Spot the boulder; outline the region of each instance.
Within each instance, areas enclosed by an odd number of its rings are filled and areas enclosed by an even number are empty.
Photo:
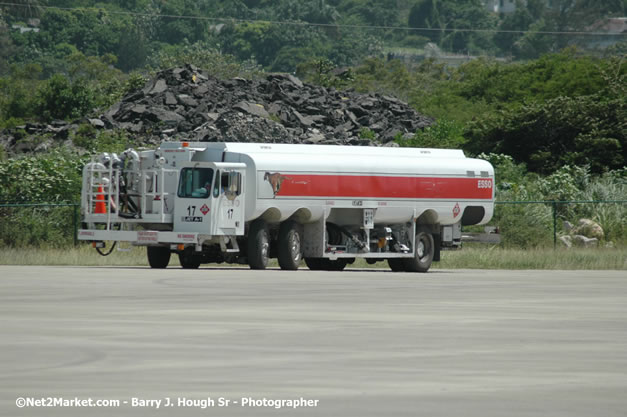
[[[572,239],[574,245],[580,247],[587,248],[598,247],[599,241],[598,239],[594,238],[589,238],[585,236],[581,235],[574,235]]]
[[[165,104],[168,105],[174,105],[178,104],[178,102],[175,96],[171,91],[167,91],[165,94]]]
[[[566,221],[564,221],[563,224],[563,228],[565,232],[570,233],[574,227],[570,222]]]
[[[571,236],[569,235],[564,235],[559,238],[560,244],[561,242],[563,246],[567,248],[571,248],[573,244],[573,240]]]
[[[261,117],[268,118],[270,117],[269,113],[265,109],[263,105],[259,104],[251,103],[246,101],[242,101],[233,106],[234,109],[237,109],[249,114]]]
[[[93,127],[98,128],[103,128],[105,127],[105,123],[102,120],[94,118],[89,118],[88,121]]]
[[[150,89],[149,94],[154,95],[162,93],[166,91],[168,87],[166,81],[163,79],[158,79],[155,83],[153,87]]]
[[[598,240],[604,240],[604,232],[601,226],[597,223],[589,219],[580,219],[578,225],[572,229],[572,234],[577,235],[582,235],[588,238],[594,238]]]

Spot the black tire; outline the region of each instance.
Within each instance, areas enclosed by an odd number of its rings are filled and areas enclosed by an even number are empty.
[[[432,263],[435,251],[435,245],[433,235],[427,231],[421,230],[417,232],[415,241],[414,256],[411,258],[402,258],[404,262],[405,270],[409,272],[427,272],[429,269]]]
[[[348,263],[347,259],[339,258],[341,259],[332,260],[325,258],[305,258],[305,263],[310,270],[318,270],[337,271],[341,271],[345,268]]]
[[[147,254],[148,262],[151,268],[160,269],[166,268],[169,263],[171,255],[171,251],[168,247],[158,246],[147,246]]]
[[[348,259],[340,258],[335,260],[325,259],[325,264],[326,264],[324,269],[330,271],[340,271],[344,270],[344,269],[348,263]]]
[[[303,258],[302,245],[302,229],[301,225],[294,221],[289,220],[282,223],[279,230],[278,243],[278,262],[281,269],[286,270],[296,270],[298,269]]]
[[[179,261],[182,268],[187,269],[198,269],[201,263],[201,259],[199,255],[195,254],[193,249],[194,248],[190,247],[183,251],[178,253]]]
[[[405,269],[405,265],[404,258],[388,258],[388,264],[390,268],[393,272],[403,272],[407,269]]]
[[[266,269],[270,251],[270,242],[269,233],[266,222],[262,219],[258,219],[253,221],[249,229],[247,250],[248,258],[248,262],[251,269],[260,270]]]
[[[305,262],[305,263],[310,270],[324,270],[324,263],[325,259],[323,258],[304,258]]]

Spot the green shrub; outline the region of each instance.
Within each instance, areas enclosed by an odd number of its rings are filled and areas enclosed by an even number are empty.
[[[85,115],[94,108],[95,97],[93,92],[84,80],[79,80],[72,82],[67,78],[60,74],[54,74],[37,92],[36,106],[37,112],[43,120],[77,118]]]
[[[582,201],[616,201],[612,203],[577,204],[572,207],[568,220],[575,224],[581,218],[589,218],[600,224],[605,233],[605,240],[620,244],[627,244],[627,203],[618,201],[627,201],[627,179],[624,175],[627,170],[623,169],[621,170],[611,171],[600,177],[592,178],[586,186],[578,193],[577,198]]]
[[[510,155],[491,153],[482,153],[476,156],[477,158],[486,160],[492,164],[495,170],[495,176],[497,196],[498,197],[501,190],[507,191],[524,181],[527,174],[526,168],[524,164],[517,164]]]
[[[9,118],[5,120],[0,123],[0,129],[15,129],[17,126],[24,125],[24,120],[21,118],[13,117],[9,117]]]
[[[148,58],[149,67],[155,70],[160,70],[180,66],[187,64],[191,64],[208,72],[209,74],[218,78],[231,78],[239,76],[252,77],[261,71],[259,67],[246,62],[239,63],[232,55],[223,54],[207,43],[203,42],[198,42],[193,44],[176,45],[165,46],[157,52]]]
[[[502,235],[502,246],[525,248],[551,246],[553,242],[553,208],[551,203],[530,203],[534,201],[606,201],[627,200],[627,180],[625,175],[626,169],[611,171],[601,176],[591,176],[587,167],[575,167],[565,166],[550,175],[543,177],[525,171],[524,164],[516,164],[510,156],[499,154],[480,154],[480,158],[490,161],[495,168],[497,201],[528,201],[528,204],[497,204],[491,224],[499,227]],[[563,220],[576,225],[581,218],[589,218],[600,224],[605,232],[605,240],[621,246],[627,243],[627,203],[584,203],[558,204],[556,207],[558,234],[564,233],[562,229]]]
[[[90,124],[82,124],[72,137],[72,141],[75,146],[82,148],[93,154],[103,152],[111,152],[120,153],[132,146],[138,145],[122,130],[105,130],[99,131]]]
[[[0,203],[43,203],[78,202],[80,198],[81,172],[84,162],[83,158],[66,150],[56,150],[51,153],[0,160]],[[73,243],[73,207],[12,207],[10,208],[0,208],[0,246],[21,247],[25,246],[52,247]]]
[[[491,223],[497,225],[501,234],[502,246],[508,248],[527,248],[546,247],[552,244],[553,240],[552,219],[552,211],[549,206],[542,204],[500,204],[496,206],[494,217]]]
[[[74,207],[19,207],[17,208],[0,208],[0,247],[62,247],[71,245],[73,241],[74,225],[73,226]]]
[[[100,132],[95,139],[93,149],[94,153],[107,152],[112,153],[110,152],[120,153],[129,148],[137,145],[131,137],[123,130],[114,130],[112,131],[106,130]]]
[[[76,202],[80,196],[81,180],[81,172],[83,164],[83,158],[66,150],[59,149],[47,154],[42,154],[12,158],[0,162],[0,202],[24,203],[43,202]]]
[[[360,130],[360,132],[359,137],[363,139],[367,139],[372,141],[376,140],[376,133],[368,128],[365,127]]]
[[[122,95],[125,96],[143,88],[147,81],[148,81],[146,77],[144,77],[141,73],[137,72],[132,72],[128,77],[124,84]]]
[[[462,148],[465,142],[463,135],[463,124],[443,118],[439,120],[434,124],[416,132],[413,138],[407,139],[400,138],[395,140],[400,146],[407,147],[432,148],[437,148],[458,149]]]
[[[94,150],[95,143],[95,139],[97,132],[95,127],[88,123],[82,123],[77,129],[71,137],[72,142],[75,146],[80,147],[84,149],[90,150]]]

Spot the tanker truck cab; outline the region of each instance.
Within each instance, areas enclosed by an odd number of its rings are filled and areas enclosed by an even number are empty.
[[[244,234],[245,185],[246,165],[242,163],[189,162],[182,165],[180,173],[174,212],[174,232],[180,232],[197,233],[211,236],[240,235]]]

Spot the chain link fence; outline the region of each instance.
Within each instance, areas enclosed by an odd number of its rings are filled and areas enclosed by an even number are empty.
[[[604,231],[604,244],[623,245],[627,243],[627,200],[592,200],[588,201],[496,201],[494,217],[489,224],[501,233],[501,245],[512,247],[557,247],[559,235],[566,233],[562,222],[567,221],[576,224],[579,218],[588,218],[601,225]],[[0,246],[4,247],[51,246],[58,247],[77,245],[77,234],[80,218],[80,203],[2,203],[0,207]]]
[[[0,247],[38,247],[47,246],[58,247],[78,245],[77,233],[79,221],[80,203],[2,203],[0,207]]]
[[[551,241],[554,248],[558,247],[558,239],[560,235],[567,235],[570,231],[565,226],[566,222],[571,223],[575,229],[581,219],[588,219],[598,224],[603,230],[602,243],[608,245],[622,245],[627,243],[627,200],[580,200],[564,201],[545,200],[541,201],[496,201],[494,216],[489,225],[497,227],[502,236],[501,241],[504,246],[517,247],[535,247],[550,246]]]

